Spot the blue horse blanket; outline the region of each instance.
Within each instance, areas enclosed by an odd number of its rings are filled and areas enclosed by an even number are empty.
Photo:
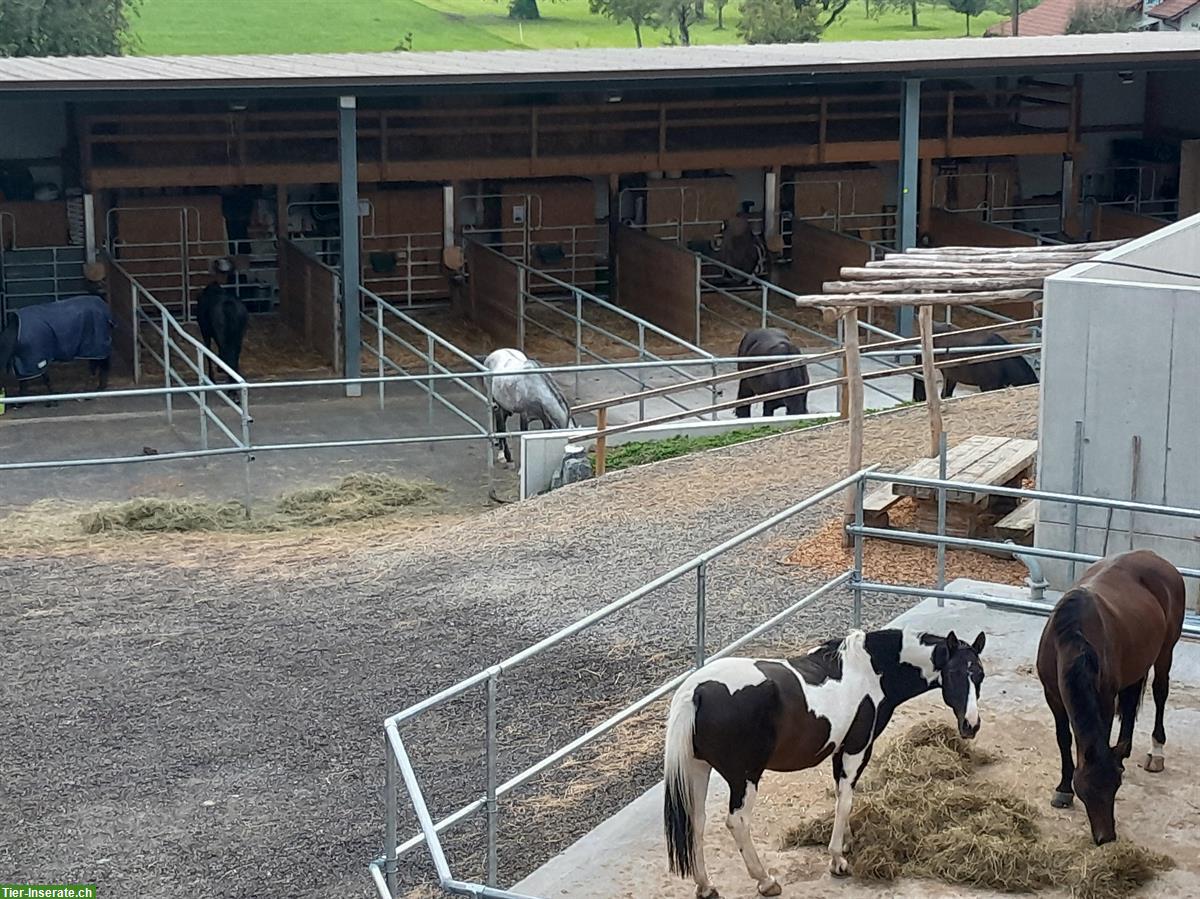
[[[81,295],[53,302],[16,309],[18,324],[15,356],[13,360],[17,377],[22,380],[40,376],[51,362],[70,361],[77,359],[98,360],[111,356],[112,343],[111,330],[113,323],[108,305],[102,298],[92,295]]]

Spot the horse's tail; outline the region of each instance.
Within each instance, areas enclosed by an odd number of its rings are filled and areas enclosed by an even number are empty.
[[[694,685],[686,681],[673,698],[669,712],[664,754],[664,825],[670,871],[682,877],[692,876],[695,864],[695,831],[692,815],[698,787],[693,774],[694,752],[693,745],[696,711],[694,696]]]

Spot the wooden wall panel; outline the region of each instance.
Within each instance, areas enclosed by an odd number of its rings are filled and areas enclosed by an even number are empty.
[[[683,221],[719,222],[732,218],[738,212],[738,194],[735,180],[730,176],[716,176],[704,178],[689,178],[653,180],[647,182],[646,201],[646,226],[654,233],[662,233],[656,226]],[[683,227],[684,241],[711,238],[718,232],[718,226],[708,224]]]
[[[697,340],[697,299],[699,271],[699,261],[695,254],[675,244],[652,237],[639,230],[622,227],[618,232],[616,256],[618,302],[622,307],[688,341]]]
[[[1165,221],[1115,207],[1097,204],[1094,208],[1094,218],[1091,239],[1098,241],[1129,239],[1143,236],[1157,230],[1167,224]]]
[[[518,299],[521,287],[522,270],[509,259],[475,242],[467,242],[466,249],[468,280],[468,315],[471,320],[496,340],[499,347],[519,347]]]
[[[61,247],[69,245],[69,229],[65,201],[9,201],[0,203],[0,212],[9,214],[0,216],[0,243],[4,248]]]
[[[920,224],[920,231],[929,236],[934,246],[1020,247],[1038,245],[1038,238],[1033,234],[981,221],[969,214],[949,212],[935,206],[930,211],[929,221]]]
[[[133,363],[136,340],[135,324],[137,299],[134,295],[132,282],[113,265],[109,264],[106,268],[106,298],[110,306],[114,323],[112,336],[113,344],[112,367],[114,373],[129,376],[135,372]]]
[[[339,279],[336,273],[322,265],[289,240],[279,242],[280,274],[278,311],[282,321],[307,346],[319,353],[330,366],[339,373],[343,371],[338,297],[340,290]]]
[[[863,240],[825,228],[803,223],[795,223],[793,229],[792,261],[791,266],[776,268],[771,279],[785,289],[798,294],[820,294],[824,281],[839,280],[841,267],[862,267],[871,259],[871,246]]]

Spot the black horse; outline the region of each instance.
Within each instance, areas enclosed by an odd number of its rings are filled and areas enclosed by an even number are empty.
[[[798,365],[793,367],[744,378],[739,381],[738,399],[749,399],[755,396],[810,384],[805,365]],[[740,342],[737,352],[738,357],[800,355],[800,351],[782,330],[770,328],[748,330]],[[788,415],[807,414],[807,392],[786,397],[763,401],[763,417],[771,417],[778,408],[785,407]],[[735,415],[740,418],[748,418],[751,413],[751,403],[735,407]],[[751,360],[738,362],[739,372],[768,363],[756,363]]]
[[[197,300],[197,320],[204,345],[211,350],[215,342],[218,357],[231,369],[240,376],[240,357],[249,315],[247,308],[241,300],[225,289],[218,279],[214,278],[200,293]],[[218,273],[226,273],[232,269],[227,260],[219,260],[215,268]],[[213,379],[212,363],[208,360],[208,378]]]
[[[1024,386],[1038,383],[1037,375],[1025,359],[1019,356],[990,361],[948,366],[940,370],[943,376],[942,398],[951,397],[958,382],[978,387],[985,392],[1016,386]],[[991,347],[1006,347],[1011,345],[1006,339],[996,333],[978,334],[959,334],[952,325],[942,322],[934,322],[934,348]],[[916,377],[913,383],[913,400],[919,402],[926,401],[926,391],[923,379]]]
[[[91,374],[96,377],[99,391],[107,388],[111,363],[113,319],[104,298],[96,294],[86,294],[53,302],[34,305],[8,312],[0,324],[0,382],[11,373],[17,378],[19,392],[23,395],[26,382],[41,379],[47,393],[52,393],[49,375],[49,364],[80,359],[88,361]]]

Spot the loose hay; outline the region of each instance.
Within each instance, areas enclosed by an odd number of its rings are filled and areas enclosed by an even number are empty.
[[[405,508],[425,502],[445,489],[433,484],[415,483],[377,474],[352,474],[342,479],[336,486],[301,490],[280,496],[274,511],[248,517],[245,507],[235,502],[215,503],[148,498],[100,507],[78,517],[82,530],[88,534],[117,531],[152,533],[178,533],[203,531],[242,532],[265,532],[321,527],[385,517]]]
[[[915,726],[881,752],[860,785],[849,824],[855,842],[851,852],[853,874],[869,880],[892,881],[901,876],[1015,892],[1063,888],[1079,899],[1122,899],[1174,864],[1168,857],[1123,840],[1097,848],[1085,840],[1069,841],[1041,834],[1036,809],[1004,786],[972,777],[978,767],[990,764],[991,758],[962,739],[947,725],[926,722]],[[797,824],[782,839],[784,849],[827,844],[832,830],[832,813]]]

